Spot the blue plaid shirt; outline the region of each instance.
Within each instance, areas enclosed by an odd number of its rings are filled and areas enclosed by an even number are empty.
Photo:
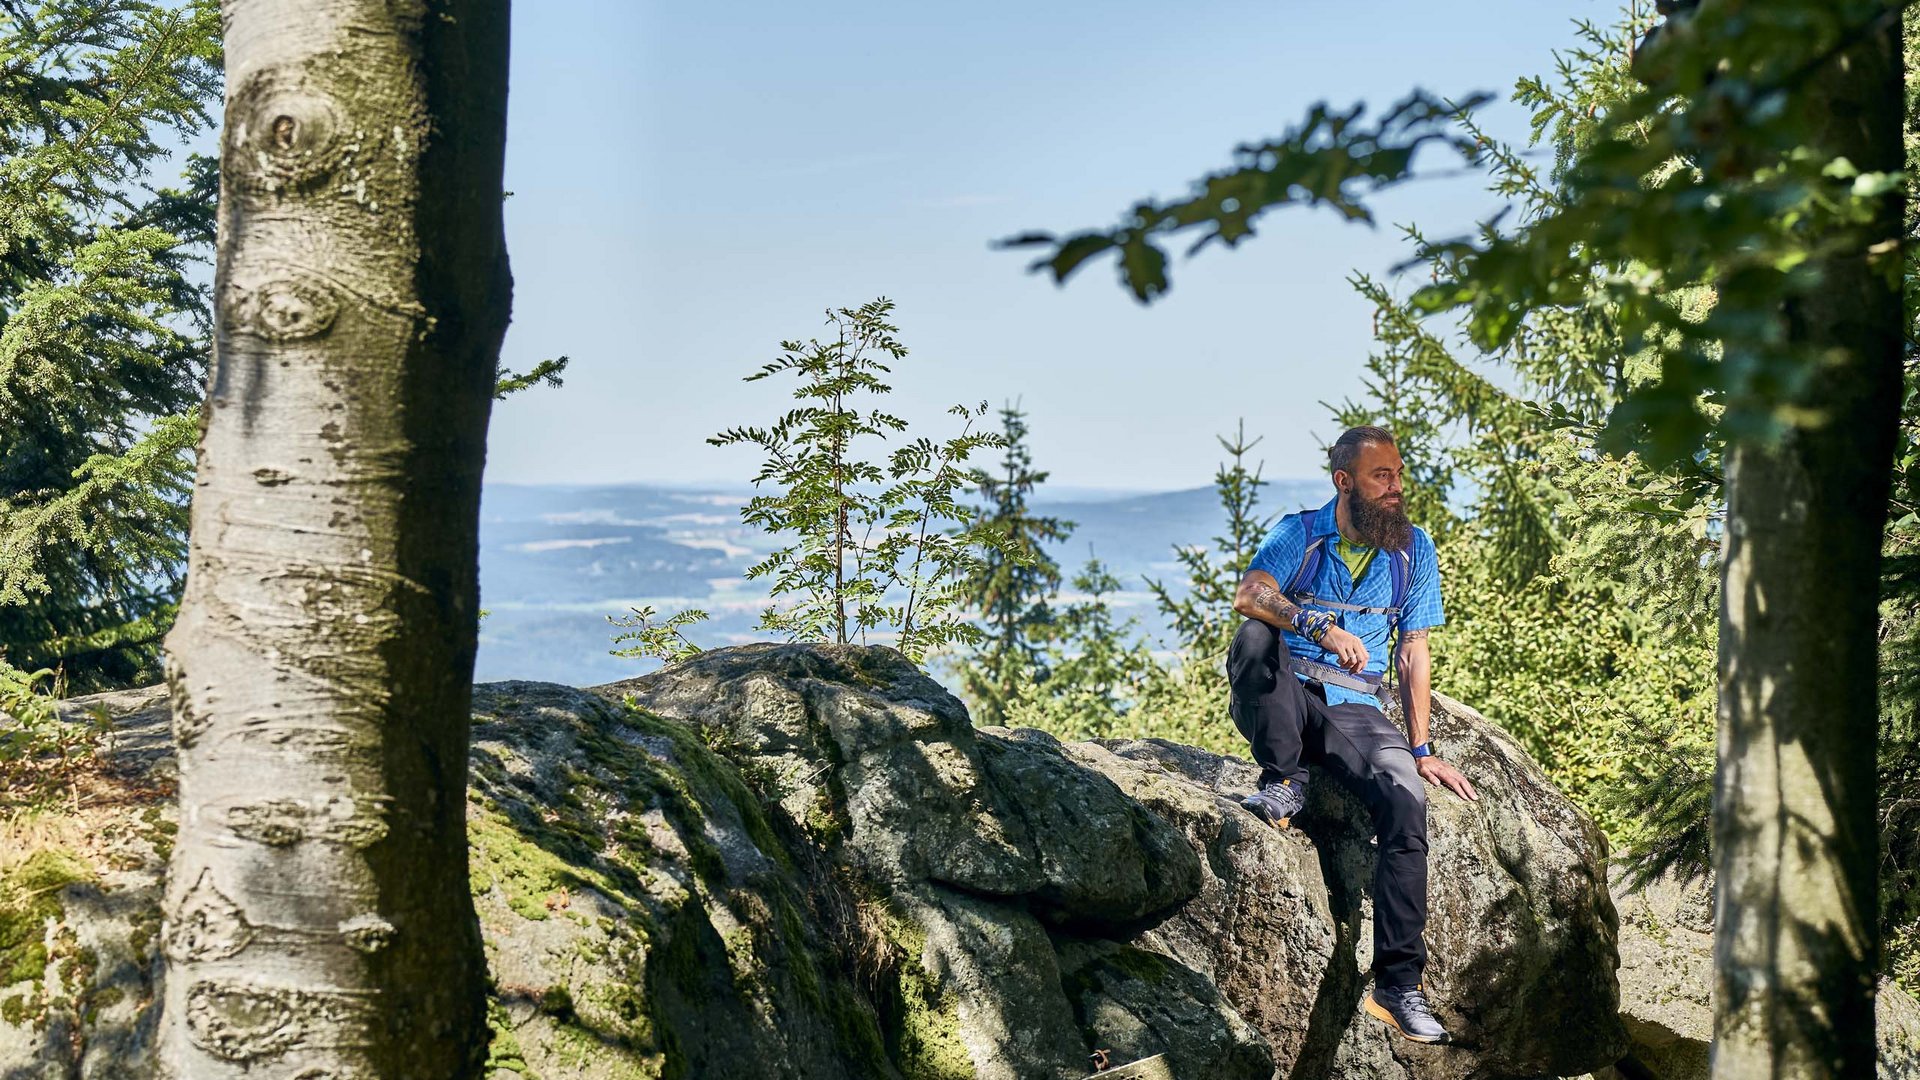
[[[1308,587],[1315,596],[1353,605],[1385,607],[1392,603],[1392,570],[1386,557],[1373,558],[1357,583],[1332,545],[1337,535],[1337,496],[1319,509],[1285,516],[1274,525],[1260,545],[1248,569],[1266,571],[1285,589],[1300,567],[1308,544],[1317,537],[1325,540],[1318,573]],[[1416,526],[1413,530],[1409,586],[1402,608],[1402,631],[1443,625],[1444,617],[1435,547],[1426,532]],[[1384,675],[1390,662],[1388,617],[1383,614],[1336,612],[1337,624],[1360,639],[1369,653],[1365,673]],[[1338,665],[1336,655],[1290,630],[1283,631],[1289,649],[1295,657]],[[1352,702],[1376,703],[1370,695],[1329,684],[1325,687],[1328,704]]]

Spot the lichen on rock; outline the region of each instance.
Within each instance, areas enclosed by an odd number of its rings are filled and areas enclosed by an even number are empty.
[[[587,690],[518,681],[475,688],[468,797],[469,881],[491,970],[489,1078],[1081,1078],[1100,1049],[1116,1064],[1160,1054],[1176,1076],[1497,1078],[1581,1073],[1617,1058],[1625,1039],[1611,1010],[1614,919],[1598,834],[1492,724],[1436,696],[1435,731],[1483,788],[1480,805],[1433,800],[1435,996],[1445,1018],[1472,1041],[1440,1052],[1394,1041],[1357,1009],[1368,962],[1369,829],[1355,800],[1319,783],[1297,830],[1273,831],[1237,805],[1254,776],[1247,762],[1158,741],[1063,744],[1040,732],[974,728],[960,703],[900,654],[882,647],[762,645],[712,651],[639,679]],[[158,798],[127,808],[126,832],[145,852],[123,876],[61,885],[49,935],[98,956],[87,982],[99,1023],[74,1010],[79,1076],[139,1075],[151,1028],[158,889],[172,807]],[[114,699],[127,768],[162,777],[170,765],[165,695]],[[46,1037],[0,1016],[0,1064],[10,1065]],[[387,931],[372,921],[346,920],[340,932],[376,954]],[[1527,1023],[1516,1001],[1550,1002],[1556,1024]],[[88,904],[103,914],[90,931],[73,930],[71,911]],[[314,807],[265,815],[315,828]],[[205,928],[182,927],[214,946],[233,942]]]

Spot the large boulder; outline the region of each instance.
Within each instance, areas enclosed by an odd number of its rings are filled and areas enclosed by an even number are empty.
[[[869,889],[888,895],[909,963],[954,1000],[953,1031],[978,1076],[1070,1076],[1095,1048],[1166,1054],[1176,1076],[1530,1077],[1581,1074],[1615,1061],[1625,1049],[1613,978],[1617,926],[1605,879],[1605,839],[1504,733],[1469,709],[1435,695],[1434,740],[1478,784],[1480,801],[1433,798],[1429,991],[1461,1042],[1441,1049],[1404,1042],[1359,1012],[1370,963],[1371,830],[1360,803],[1330,782],[1316,783],[1299,831],[1273,831],[1237,806],[1257,777],[1250,763],[1160,741],[1063,744],[1040,732],[971,728],[960,703],[891,650],[764,645],[717,651],[598,691],[707,733],[778,778],[778,799],[832,859],[857,870]],[[965,923],[1003,928],[966,963],[932,943],[955,940],[953,896],[969,897]],[[1153,1009],[1141,983],[1168,999]]]
[[[1610,881],[1620,919],[1620,970],[1621,1015],[1632,1042],[1621,1072],[1645,1080],[1707,1080],[1713,1030],[1713,904],[1710,878],[1667,873],[1641,885],[1634,884],[1624,870],[1616,868]],[[1920,1004],[1891,980],[1882,979],[1877,994],[1878,1080],[1920,1080]]]
[[[1438,790],[1430,796],[1429,964],[1426,985],[1458,1045],[1442,1049],[1407,1043],[1358,1012],[1371,966],[1370,888],[1374,859],[1371,826],[1357,799],[1316,773],[1298,831],[1278,832],[1260,826],[1235,803],[1258,779],[1253,764],[1158,740],[1074,744],[1062,749],[1175,823],[1206,856],[1207,880],[1199,896],[1137,942],[1207,974],[1297,1076],[1358,1075],[1384,1077],[1564,1076],[1585,1072],[1616,1059],[1626,1044],[1614,1008],[1615,920],[1604,886],[1605,843],[1595,826],[1563,799],[1510,738],[1465,706],[1435,694],[1432,725],[1434,742],[1475,781],[1480,800],[1471,803]]]
[[[739,1076],[797,1079],[895,1077],[870,995],[856,984],[854,904],[808,845],[782,840],[783,817],[767,815],[733,768],[685,729],[572,688],[538,683],[500,683],[475,688],[469,800],[470,886],[488,951],[493,1079]],[[150,1078],[159,995],[159,888],[175,822],[166,696],[156,689],[69,702],[70,716],[99,710],[115,718],[116,744],[91,782],[101,802],[69,827],[48,828],[35,852],[0,877],[0,1078]]]
[[[586,691],[529,682],[476,687],[469,820],[473,893],[492,967],[493,1077],[971,1077],[1079,1080],[1100,1052],[1114,1065],[1145,1059],[1180,1080],[1342,1076],[1519,1078],[1584,1073],[1618,1059],[1626,1039],[1613,1015],[1614,920],[1599,837],[1494,725],[1436,697],[1435,740],[1481,787],[1479,803],[1434,796],[1430,991],[1461,1045],[1423,1048],[1394,1038],[1358,1010],[1369,964],[1370,837],[1359,804],[1329,783],[1316,783],[1299,830],[1273,831],[1237,806],[1254,775],[1247,762],[1157,741],[1063,744],[1040,732],[973,728],[958,701],[897,653],[881,648],[767,645],[717,650],[636,680]],[[158,886],[171,836],[170,757],[164,696],[156,691],[73,702],[114,718],[118,741],[81,816],[29,858],[0,860],[0,1077],[149,1077],[158,979]]]

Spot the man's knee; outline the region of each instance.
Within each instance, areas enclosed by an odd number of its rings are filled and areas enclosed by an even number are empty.
[[[1236,633],[1233,646],[1236,651],[1258,654],[1271,649],[1279,638],[1279,632],[1269,624],[1262,620],[1249,618],[1244,620]]]
[[[1227,665],[1229,678],[1237,690],[1257,692],[1273,679],[1279,667],[1284,665],[1287,654],[1283,636],[1266,622],[1256,619],[1246,619],[1237,632],[1228,653]]]
[[[1425,835],[1427,801],[1426,784],[1419,775],[1413,759],[1406,750],[1398,748],[1384,748],[1376,752],[1375,789],[1376,823],[1382,832]]]

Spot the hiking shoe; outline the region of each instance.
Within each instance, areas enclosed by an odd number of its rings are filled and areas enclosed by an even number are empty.
[[[1365,997],[1365,1008],[1368,1013],[1392,1027],[1409,1040],[1423,1043],[1442,1044],[1449,1042],[1450,1036],[1434,1015],[1422,989],[1423,983],[1403,986],[1376,987]]]
[[[1245,798],[1240,802],[1243,807],[1276,828],[1288,828],[1291,817],[1299,813],[1305,804],[1305,787],[1289,779],[1266,783],[1256,793]]]

